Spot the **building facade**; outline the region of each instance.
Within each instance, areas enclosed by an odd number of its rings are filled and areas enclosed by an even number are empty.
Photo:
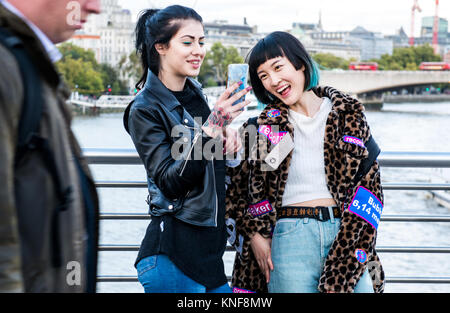
[[[327,32],[325,31],[311,32],[310,36],[315,43],[320,43],[324,46],[328,45],[332,46],[338,44],[342,45],[343,52],[348,51],[360,50],[360,56],[358,60],[364,61],[375,58],[379,58],[384,54],[392,54],[393,50],[393,40],[385,37],[380,33],[371,32],[359,26],[351,31],[343,31]]]
[[[114,67],[118,65],[122,57],[130,55],[134,49],[134,23],[132,20],[131,12],[119,6],[117,0],[101,0],[102,10],[101,14],[97,15],[90,15],[87,22],[82,30],[76,32],[74,36],[71,38],[70,42],[85,49],[90,49],[94,51],[98,63],[105,63]]]
[[[409,45],[409,37],[404,30],[402,26],[394,35],[389,35],[385,37],[393,41],[393,44],[394,48],[399,48],[408,47]]]
[[[236,48],[241,56],[245,59],[250,50],[258,41],[263,36],[257,33],[257,26],[252,27],[247,24],[247,20],[244,18],[243,24],[230,24],[225,20],[219,20],[204,23],[205,35],[206,42],[205,46],[208,51],[214,43],[219,42],[225,47],[229,47],[231,46]]]
[[[433,35],[434,20],[434,16],[430,16],[428,17],[423,17],[422,20],[421,33],[421,37],[432,37]],[[447,19],[443,18],[439,18],[438,21],[438,37],[447,37],[448,29],[448,23]]]
[[[444,18],[438,18],[438,31],[437,35],[438,43],[438,52],[444,60],[450,48],[450,34],[448,31],[448,20]],[[421,45],[426,44],[433,45],[433,37],[434,19],[433,15],[428,17],[423,17],[422,20],[421,33],[421,37],[415,38],[415,45]]]
[[[303,43],[308,51],[315,53],[331,53],[339,57],[361,61],[369,60],[375,58],[379,58],[384,54],[392,54],[394,44],[392,39],[384,37],[381,33],[370,32],[359,26],[351,31],[324,31],[321,26],[321,22],[318,24],[309,24],[293,23],[292,33],[298,37]]]

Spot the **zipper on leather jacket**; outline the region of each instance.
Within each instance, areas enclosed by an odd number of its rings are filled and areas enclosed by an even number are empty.
[[[216,201],[215,206],[215,220],[214,224],[216,228],[217,227],[217,223],[218,207],[217,186],[216,188],[216,184],[215,169],[214,162],[214,158],[212,158],[213,172],[214,190],[215,197]]]
[[[181,170],[179,174],[179,176],[182,176],[186,167],[188,161],[189,161],[188,159],[191,155],[195,145],[202,133],[201,134],[201,130],[200,132],[196,133],[192,142],[191,148],[190,148]]]
[[[214,158],[211,158],[212,163],[213,175],[214,188],[215,200],[214,226],[217,227],[218,209],[218,199],[216,187],[216,180],[215,173]],[[199,138],[202,134],[201,130],[200,132],[196,133],[192,142],[192,143],[191,147],[187,156],[188,157],[192,154],[192,150],[194,147]],[[188,160],[189,159],[186,159],[180,172],[179,176],[182,176],[186,167]],[[186,199],[189,194],[190,192],[190,190],[189,190],[185,197]]]

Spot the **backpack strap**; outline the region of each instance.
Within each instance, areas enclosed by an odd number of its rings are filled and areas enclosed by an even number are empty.
[[[71,201],[72,187],[63,188],[61,179],[56,164],[53,152],[49,144],[47,139],[41,137],[39,133],[41,120],[43,115],[43,108],[44,104],[42,83],[37,70],[23,44],[22,40],[7,30],[0,27],[0,43],[10,51],[18,62],[23,84],[23,94],[24,98],[19,122],[16,147],[14,164],[15,170],[19,167],[21,162],[30,151],[36,150],[40,151],[44,164],[51,176],[55,190],[59,203],[53,212],[52,223],[52,238],[55,249],[53,251],[52,260],[55,267],[61,266],[61,253],[59,239],[58,215],[60,211],[65,211],[68,207]]]
[[[367,149],[369,154],[368,158],[362,160],[359,167],[358,171],[355,177],[355,182],[358,182],[360,180],[368,173],[381,151],[381,150],[378,145],[374,139],[372,135],[371,135],[365,145]]]
[[[18,164],[32,143],[34,135],[39,133],[39,127],[43,108],[42,89],[38,74],[35,67],[29,58],[27,53],[21,40],[12,34],[4,28],[0,28],[0,43],[6,47],[14,56],[18,63],[22,78],[24,91],[23,93],[24,97],[19,124],[15,160],[15,167]]]

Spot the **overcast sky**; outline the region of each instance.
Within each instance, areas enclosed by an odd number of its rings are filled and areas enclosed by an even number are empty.
[[[200,14],[206,23],[218,19],[225,19],[232,23],[242,24],[245,16],[250,26],[257,25],[259,32],[269,32],[277,30],[287,30],[291,28],[293,22],[310,23],[317,23],[320,10],[322,14],[322,23],[325,31],[351,30],[357,26],[362,26],[368,30],[388,34],[392,34],[402,26],[409,36],[411,25],[411,10],[414,0],[284,0],[181,0],[177,1],[165,0],[118,0],[121,6],[131,10],[135,18],[140,10],[152,7],[165,7],[172,4],[179,4],[192,7]],[[423,12],[416,12],[415,35],[419,35],[422,17],[435,15],[435,0],[418,0]],[[450,0],[440,0],[439,9],[440,17],[450,20]]]

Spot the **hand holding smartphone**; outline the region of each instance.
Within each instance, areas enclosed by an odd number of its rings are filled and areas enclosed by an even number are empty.
[[[251,87],[246,87],[248,74],[248,64],[230,64],[228,67],[227,88],[223,94],[218,99],[211,114],[203,125],[202,128],[210,137],[216,137],[221,134],[223,129],[230,125],[235,118],[244,111],[245,106],[249,104],[251,101],[245,99],[245,94],[251,90]]]
[[[241,82],[241,84],[230,96],[230,97],[246,88],[248,76],[248,64],[229,64],[228,67],[227,88],[231,86],[236,83]],[[245,100],[245,96],[244,96],[239,99],[240,100],[235,101],[232,105],[235,105]]]

